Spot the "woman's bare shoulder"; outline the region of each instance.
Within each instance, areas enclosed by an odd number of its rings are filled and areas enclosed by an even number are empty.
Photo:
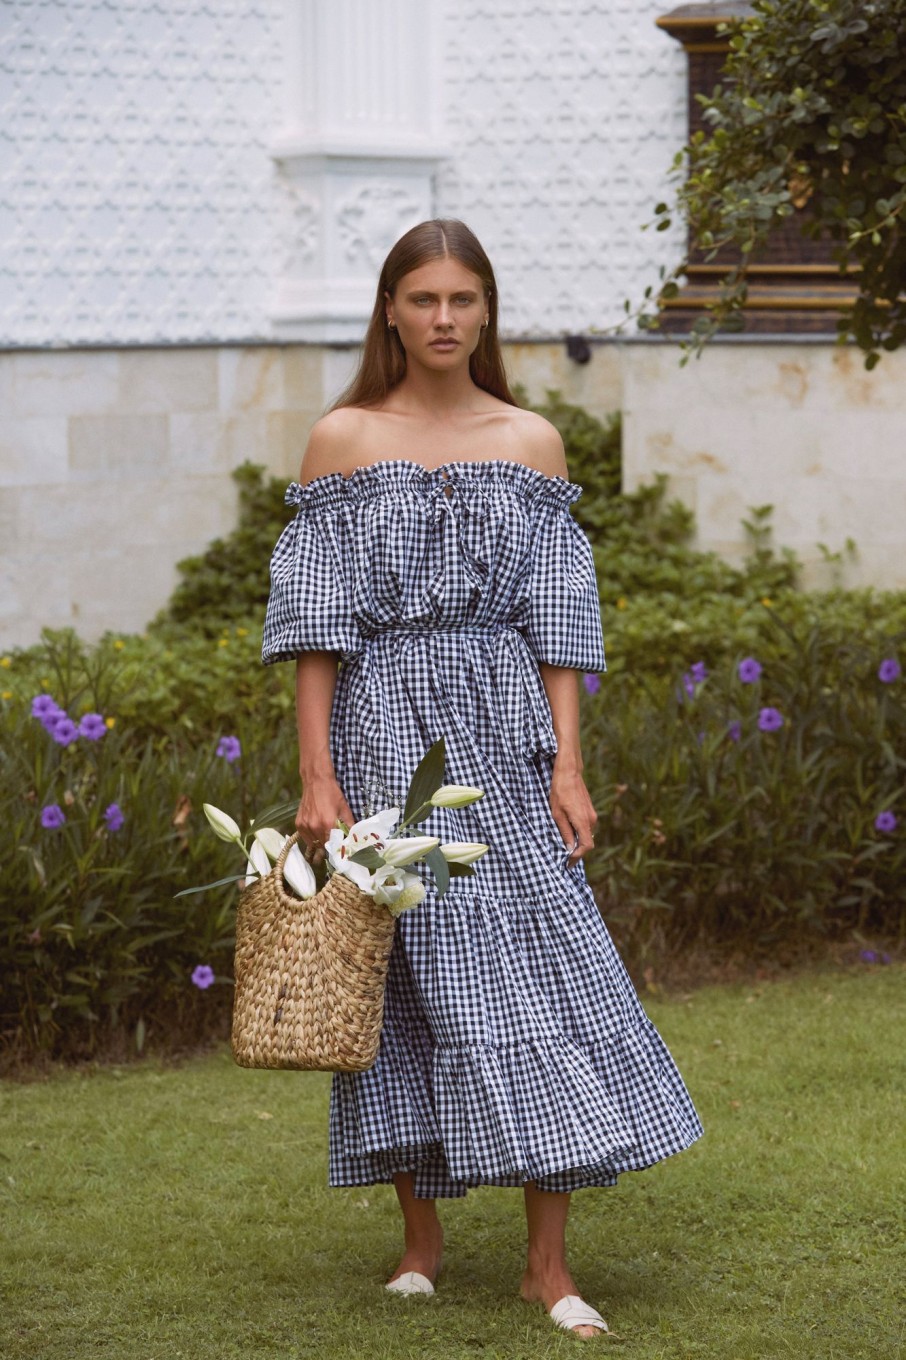
[[[563,441],[556,427],[536,412],[510,406],[502,418],[505,423],[504,441],[509,451],[507,455],[517,461],[522,462],[549,476],[559,476],[565,478],[569,476]]]
[[[366,413],[356,407],[340,407],[329,412],[318,420],[312,428],[303,457],[299,481],[305,484],[321,476],[338,472],[348,476],[357,464],[357,452],[362,439]]]

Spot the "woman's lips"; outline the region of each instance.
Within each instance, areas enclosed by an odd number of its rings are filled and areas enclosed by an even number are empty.
[[[459,343],[458,341],[451,339],[445,339],[432,342],[429,347],[441,349],[451,349],[457,347]]]

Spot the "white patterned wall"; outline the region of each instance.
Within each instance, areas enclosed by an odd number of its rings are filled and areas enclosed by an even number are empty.
[[[0,0],[0,346],[211,343],[293,336],[279,321],[288,279],[309,290],[312,224],[322,206],[271,157],[292,102],[286,63],[288,24],[311,0]],[[417,71],[411,90],[436,86],[443,98],[438,134],[451,152],[436,178],[435,211],[463,217],[478,231],[499,270],[505,330],[512,335],[540,336],[601,328],[618,320],[623,297],[638,295],[669,253],[669,242],[638,230],[663,190],[663,175],[684,131],[683,53],[652,22],[670,5],[643,0],[421,0],[439,19],[441,41],[435,55],[413,37],[402,68]],[[399,198],[400,186],[372,164],[368,204]],[[329,61],[319,72],[327,89],[368,82],[368,65],[331,74]],[[395,16],[401,0],[370,0],[370,9]],[[336,22],[338,0],[316,0]],[[428,107],[415,136],[437,123]],[[331,61],[338,64],[353,47],[340,42]],[[332,294],[343,301],[342,280]]]
[[[663,193],[665,176],[686,129],[685,57],[680,47],[655,27],[654,19],[674,6],[659,0],[453,0],[447,5],[444,38],[448,138],[456,149],[455,159],[440,171],[437,206],[444,215],[460,216],[476,230],[492,257],[500,286],[504,331],[529,336],[584,332],[614,324],[622,315],[623,298],[639,299],[647,285],[656,282],[659,263],[676,259],[677,244],[640,228]]]
[[[238,339],[265,335],[265,304],[278,247],[280,215],[267,143],[280,115],[282,0],[5,0],[0,9],[0,343],[7,345],[164,343]]]

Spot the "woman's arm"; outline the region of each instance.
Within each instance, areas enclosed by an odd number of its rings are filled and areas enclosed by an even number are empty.
[[[578,671],[541,662],[539,669],[550,705],[557,746],[550,795],[551,810],[566,846],[571,848],[578,833],[579,841],[567,862],[570,868],[594,846],[594,831],[598,818],[582,776],[584,765],[581,753],[579,729]]]
[[[324,844],[339,817],[349,826],[356,820],[337,781],[329,744],[329,727],[337,674],[337,653],[322,651],[310,651],[298,655],[296,675],[296,706],[300,773],[303,791],[295,823],[304,846],[310,851],[312,865],[324,860]]]
[[[302,796],[295,823],[304,846],[313,850],[310,860],[315,865],[324,859],[323,844],[339,818],[351,826],[355,818],[337,782],[329,741],[330,722],[337,677],[338,656],[337,652],[312,650],[299,654],[296,666],[296,711]],[[338,411],[318,421],[311,433],[302,462],[300,481],[304,484],[319,476],[344,470],[344,422],[348,422],[348,412]]]

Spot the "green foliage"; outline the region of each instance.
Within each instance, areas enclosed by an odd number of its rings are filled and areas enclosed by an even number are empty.
[[[792,625],[772,615],[752,656],[764,667],[755,683],[744,683],[738,664],[748,653],[679,651],[670,683],[635,679],[622,672],[594,695],[584,696],[583,735],[587,781],[600,816],[595,851],[586,866],[606,915],[613,914],[636,946],[653,940],[676,951],[693,941],[738,938],[760,943],[849,929],[902,932],[906,924],[901,886],[906,879],[906,838],[902,824],[886,834],[874,825],[878,814],[896,809],[902,823],[906,790],[906,681],[901,677],[885,684],[878,676],[880,662],[906,645],[906,632],[871,649],[813,623]],[[768,708],[780,713],[783,725],[776,731],[760,730],[760,717]],[[697,684],[693,664],[702,662],[708,677]]]
[[[235,706],[227,727],[218,716],[175,714],[146,723],[134,720],[133,662],[143,643],[130,639],[131,661],[110,643],[90,650],[64,634],[47,636],[44,646],[10,658],[0,716],[0,844],[6,869],[0,888],[0,969],[4,978],[0,1034],[18,1050],[85,1055],[116,1032],[133,1034],[137,1045],[152,1017],[162,1026],[190,1016],[197,1003],[189,979],[195,965],[207,962],[228,985],[232,963],[234,894],[228,890],[176,902],[173,895],[181,888],[242,870],[229,849],[210,835],[200,807],[205,800],[233,810],[245,820],[267,804],[296,793],[295,754],[276,722],[269,728]],[[47,692],[76,720],[86,711],[102,713],[111,723],[103,737],[60,746],[31,713],[32,696]],[[243,758],[231,765],[216,755],[218,736],[235,733],[243,743]],[[43,827],[41,809],[56,804],[66,817],[62,827]],[[122,810],[123,825],[110,828],[104,812],[114,803]],[[140,670],[147,674],[154,644],[147,644]]]
[[[680,179],[675,208],[662,203],[655,210],[659,230],[668,227],[675,211],[688,226],[690,251],[704,252],[710,261],[726,246],[741,254],[740,266],[728,271],[720,301],[698,329],[699,341],[737,319],[746,298],[746,268],[776,228],[794,214],[796,204],[809,204],[803,228],[810,236],[830,239],[841,268],[852,267],[859,297],[839,322],[841,340],[851,336],[867,356],[866,367],[873,367],[883,350],[897,349],[906,339],[906,233],[903,228],[906,186],[906,0],[753,0],[753,16],[730,25],[731,49],[718,86],[710,96],[698,96],[709,131],[695,133],[675,161],[675,176]],[[661,298],[673,296],[688,256],[662,287]]]

